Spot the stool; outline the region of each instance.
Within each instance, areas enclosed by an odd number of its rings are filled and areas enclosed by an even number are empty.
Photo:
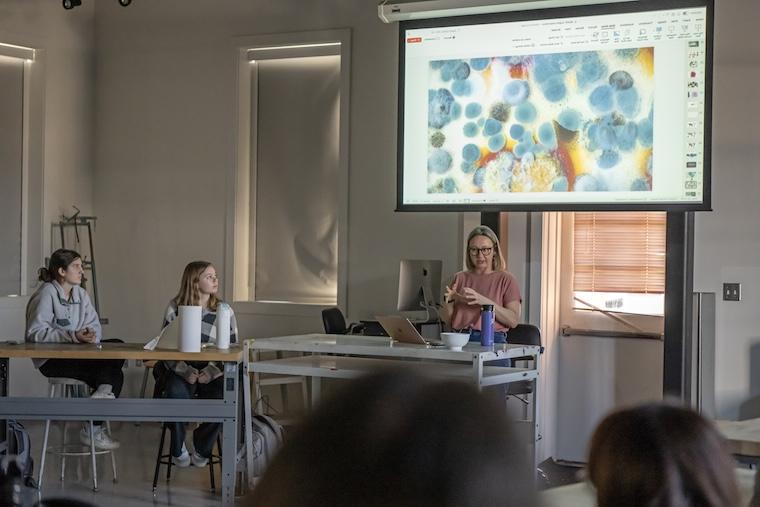
[[[163,454],[164,445],[166,434],[169,428],[165,422],[162,426],[162,430],[156,463],[152,488],[153,494],[155,495],[157,487],[159,473],[161,464],[167,465],[166,483],[169,483],[171,476],[171,470],[173,466],[171,452]],[[216,443],[219,454],[210,456],[208,463],[210,478],[211,492],[216,493],[215,482],[214,465],[221,463],[222,446],[220,434],[218,435]]]
[[[62,421],[62,441],[59,450],[53,447],[48,448],[48,442],[51,420],[46,420],[38,480],[38,487],[42,488],[46,455],[48,451],[58,454],[61,458],[61,482],[65,478],[65,456],[91,456],[91,461],[93,484],[93,491],[98,492],[96,459],[96,455],[110,453],[113,473],[113,481],[117,483],[117,476],[115,456],[112,450],[95,450],[93,437],[94,429],[93,421],[89,420],[90,440],[90,448],[86,451],[67,450],[66,441],[66,421]],[[84,397],[89,391],[87,384],[75,379],[60,377],[49,377],[48,381],[50,386],[49,398],[55,397],[56,387],[60,387],[59,396],[63,398]],[[107,429],[110,435],[110,423],[106,421]],[[84,447],[82,444],[75,447]]]

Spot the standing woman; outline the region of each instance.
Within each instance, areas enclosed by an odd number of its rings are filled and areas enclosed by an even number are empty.
[[[217,297],[219,285],[215,267],[206,261],[195,261],[188,264],[184,270],[178,295],[170,301],[166,309],[162,327],[166,327],[178,316],[178,306],[189,305],[202,306],[201,343],[216,344],[216,320],[218,307],[221,302]],[[223,378],[222,365],[212,362],[163,361],[165,368],[164,377],[166,398],[187,399],[195,397],[203,399],[219,399],[223,397]],[[199,467],[206,465],[212,453],[213,446],[221,427],[221,423],[201,423],[193,433],[194,451],[191,458],[185,444],[185,423],[171,423],[171,452],[173,464],[184,468],[192,464]],[[230,343],[236,343],[237,327],[235,316],[231,311],[230,322]]]
[[[84,271],[81,256],[73,250],[59,249],[51,255],[48,266],[39,269],[39,280],[44,282],[31,297],[26,307],[26,327],[25,338],[27,342],[42,343],[80,343],[84,344],[99,343],[103,335],[98,316],[87,293],[81,286]],[[34,364],[45,377],[65,377],[83,381],[94,390],[91,398],[113,399],[119,396],[123,383],[123,360],[33,359]],[[94,444],[97,449],[108,450],[118,448],[119,443],[111,439],[102,426],[101,422],[94,422]],[[90,445],[89,429],[85,426],[80,433],[80,440],[86,445]]]
[[[471,341],[480,341],[480,314],[482,305],[493,305],[495,318],[494,333],[494,343],[506,343],[506,331],[517,326],[521,315],[521,299],[518,283],[514,276],[506,270],[505,261],[495,234],[488,226],[477,226],[469,233],[465,248],[466,265],[467,270],[457,273],[450,285],[446,287],[441,318],[455,331],[469,332]]]

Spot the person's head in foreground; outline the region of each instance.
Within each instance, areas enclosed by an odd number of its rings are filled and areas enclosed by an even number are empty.
[[[253,491],[249,504],[259,506],[458,506],[529,506],[535,505],[531,473],[523,454],[526,445],[515,441],[512,426],[506,418],[503,408],[468,384],[457,381],[435,381],[406,370],[390,370],[355,380],[324,401],[285,444]]]
[[[712,423],[690,409],[666,404],[648,404],[617,411],[606,417],[596,429],[590,443],[588,463],[588,477],[595,488],[598,507],[732,507],[741,504],[734,473],[734,462],[725,449],[723,441]]]

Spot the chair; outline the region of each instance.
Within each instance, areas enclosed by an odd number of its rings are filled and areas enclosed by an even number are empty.
[[[61,482],[65,478],[65,457],[70,456],[91,456],[93,491],[98,492],[96,457],[98,455],[110,453],[113,473],[113,481],[117,483],[117,476],[115,456],[112,450],[95,450],[93,437],[91,439],[90,448],[86,451],[67,449],[66,438],[66,421],[62,421],[62,442],[59,448],[48,447],[48,443],[51,420],[46,420],[37,486],[42,487],[46,456],[48,451],[58,454],[61,458]],[[85,396],[88,391],[87,383],[75,379],[60,377],[51,377],[47,379],[50,386],[49,397],[55,397],[56,387],[60,387],[59,395],[64,398]],[[89,420],[89,426],[91,438],[94,428],[93,420]],[[110,435],[110,423],[106,421],[107,428]],[[75,444],[75,448],[84,447]]]
[[[540,331],[536,326],[529,324],[519,324],[514,328],[510,329],[507,333],[507,340],[509,344],[515,344],[537,346],[541,346],[541,338]],[[527,401],[521,398],[517,395],[525,395],[533,393],[533,388],[534,382],[530,380],[528,381],[519,381],[508,384],[507,394],[515,397],[527,404]],[[532,361],[535,359],[531,356],[526,356],[513,359],[513,364],[518,361]]]
[[[163,453],[164,445],[166,434],[169,428],[165,422],[162,426],[162,430],[154,473],[154,477],[152,487],[153,494],[155,495],[157,488],[158,478],[161,464],[167,465],[166,483],[170,482],[172,465],[173,467],[171,452]],[[221,438],[218,434],[216,443],[218,452],[218,455],[213,455],[209,458],[207,466],[209,467],[210,479],[210,491],[216,493],[215,483],[214,464],[221,464],[222,447],[221,442]]]
[[[358,334],[362,332],[364,325],[359,323],[352,323],[347,326],[344,315],[338,307],[333,307],[322,310],[322,319],[325,333],[330,334]]]

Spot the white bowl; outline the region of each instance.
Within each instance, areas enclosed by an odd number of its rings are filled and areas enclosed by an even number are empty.
[[[468,333],[444,332],[440,334],[442,342],[450,349],[453,350],[462,350],[462,348],[469,340],[470,334]]]

